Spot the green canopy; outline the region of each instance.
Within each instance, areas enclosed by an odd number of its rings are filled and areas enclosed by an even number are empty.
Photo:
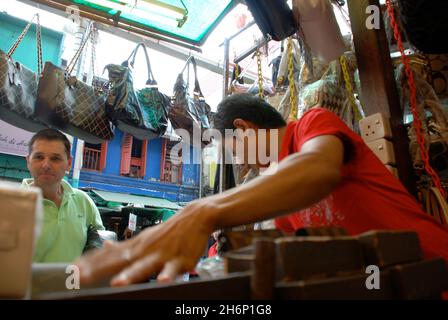
[[[168,200],[164,199],[151,197],[147,196],[135,195],[113,192],[98,190],[92,190],[90,191],[103,200],[107,202],[122,203],[149,206],[147,207],[163,208],[175,210],[181,209],[182,207]]]
[[[233,0],[125,0],[54,0],[65,5],[69,2],[79,7],[80,10],[105,17],[116,22],[117,26],[119,22],[124,23],[174,39],[197,46],[202,45],[210,34],[226,14],[236,5],[237,1]]]

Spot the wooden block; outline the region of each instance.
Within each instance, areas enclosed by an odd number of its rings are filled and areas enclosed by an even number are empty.
[[[344,228],[333,226],[329,227],[317,227],[301,228],[296,231],[295,235],[298,236],[328,236],[333,237],[348,236],[348,234]]]
[[[393,293],[390,272],[382,272],[380,276],[380,289],[367,289],[366,282],[368,275],[364,274],[349,276],[337,277],[315,280],[300,281],[288,283],[277,283],[275,295],[277,299],[310,300],[388,300],[393,298]]]
[[[226,230],[222,232],[218,239],[221,252],[226,252],[239,249],[245,247],[250,246],[253,242],[254,239],[264,237],[274,239],[280,237],[284,235],[281,231],[273,229],[274,230],[252,230],[230,231]]]
[[[381,139],[370,142],[368,142],[367,145],[380,160],[383,164],[394,164],[396,163],[393,145],[391,142],[384,139]]]
[[[380,268],[396,264],[417,261],[422,259],[423,257],[417,233],[410,231],[372,231],[359,235],[358,238],[362,246],[365,261],[367,265],[376,265]]]
[[[399,299],[411,300],[418,299],[432,299],[436,298],[440,299],[443,291],[448,290],[448,273],[446,263],[442,258],[441,258],[407,264],[393,266],[390,269],[395,297]]]
[[[254,261],[251,280],[251,299],[258,300],[269,300],[274,298],[275,291],[276,273],[275,244],[273,240],[268,238],[259,238],[254,241],[255,260]]]
[[[364,118],[359,121],[359,125],[362,138],[365,142],[369,142],[384,138],[392,138],[392,133],[389,119],[384,116],[382,113],[377,113],[370,116]]]
[[[255,258],[255,254],[253,245],[236,250],[226,252],[223,256],[225,263],[225,269],[227,273],[240,272],[244,271],[248,271],[252,269]]]
[[[284,238],[276,239],[277,253],[277,280],[286,282],[351,274],[354,273],[365,273],[361,247],[360,243],[355,238],[349,237],[332,238],[328,237],[288,237]]]

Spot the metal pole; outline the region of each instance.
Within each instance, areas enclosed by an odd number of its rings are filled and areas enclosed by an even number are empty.
[[[230,47],[230,41],[227,37],[224,41],[224,49],[223,82],[223,99],[229,94],[228,90],[229,86],[229,80],[230,76],[229,65],[230,55],[229,51]],[[222,141],[221,146],[221,152],[220,156],[222,161],[221,162],[219,175],[220,177],[219,192],[221,193],[227,189],[226,184],[226,175],[225,152],[224,141]]]
[[[266,45],[271,40],[270,37],[266,37],[261,39],[252,47],[244,52],[240,55],[234,59],[234,63],[238,63],[240,62],[262,47]]]
[[[251,22],[246,25],[246,26],[241,29],[236,33],[225,40],[229,40],[229,41],[236,37],[251,27],[256,24],[255,21],[251,21]],[[221,47],[225,44],[225,43],[225,41],[218,46]]]
[[[230,57],[229,59],[230,53],[229,54],[230,48],[230,40],[225,38],[224,43],[224,49],[223,76],[223,98],[224,98],[228,95],[229,81],[230,76],[229,63]]]

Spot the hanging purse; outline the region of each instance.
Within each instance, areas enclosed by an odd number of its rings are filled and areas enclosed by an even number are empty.
[[[1,119],[17,127],[30,131],[35,132],[45,128],[46,126],[35,119],[34,114],[38,82],[38,76],[41,72],[42,68],[41,31],[39,20],[39,16],[37,13],[26,27],[8,52],[7,54],[0,50],[0,119]],[[36,17],[37,63],[38,75],[18,62],[13,61],[12,56],[31,26],[34,19]]]
[[[295,33],[297,29],[293,14],[286,1],[284,0],[246,0],[246,3],[254,18],[258,26],[264,35],[270,35],[275,41],[280,41],[290,36]]]
[[[304,113],[312,108],[317,107],[325,108],[333,112],[353,130],[358,132],[358,126],[357,122],[363,113],[359,105],[353,102],[353,88],[351,84],[356,65],[354,54],[348,51],[342,59],[333,61],[328,64],[324,64],[313,58],[313,65],[314,71],[309,70],[304,61],[302,65],[299,84],[299,111]],[[316,75],[321,75],[320,79],[316,80]],[[350,90],[347,89],[349,83],[350,85]],[[345,81],[347,75],[349,78]]]
[[[36,117],[41,121],[49,125],[92,144],[98,144],[113,138],[113,128],[105,113],[105,96],[99,88],[95,88],[79,80],[71,74],[87,42],[92,35],[93,29],[92,24],[87,35],[72,60],[64,71],[50,62],[46,62],[44,68],[42,75],[39,81],[37,98],[36,103]]]
[[[448,225],[448,206],[447,202],[442,195],[438,189],[434,187],[419,185],[420,196],[420,200],[423,205],[423,209],[429,214],[438,222],[441,224]]]
[[[448,1],[420,0],[411,1],[407,0],[398,0],[402,25],[407,35],[410,42],[418,48],[421,52],[438,54],[443,53],[448,53],[448,43],[445,39],[448,32],[448,26],[446,22],[446,17],[448,10]]]
[[[424,136],[424,147],[429,156],[430,164],[439,171],[448,169],[448,114],[443,108],[433,88],[419,73],[415,71],[415,67],[411,65],[416,87],[417,105],[417,112],[422,125],[422,133]],[[419,145],[415,128],[411,125],[408,130],[410,152],[414,167],[416,170],[420,171],[424,169],[424,162],[421,155],[420,145]],[[403,65],[399,65],[396,71],[396,75],[397,87],[402,88],[400,92],[402,103],[405,108],[404,112],[408,114],[411,112],[408,107],[410,99],[409,89],[406,84],[405,70]]]
[[[190,138],[190,144],[199,145],[199,141],[195,141],[193,132],[199,132],[201,135],[201,139],[203,130],[210,128],[210,121],[211,111],[210,106],[206,103],[197,78],[197,67],[195,59],[192,55],[187,61],[185,66],[177,78],[174,88],[174,94],[171,108],[169,112],[169,117],[174,129],[183,129],[189,132]],[[189,95],[188,84],[184,81],[183,74],[190,63],[192,64],[195,77],[194,94],[193,98]],[[206,145],[206,142],[202,142],[202,146]]]
[[[336,59],[344,53],[345,49],[345,44],[337,21],[330,0],[293,0],[293,9],[295,20],[299,23],[300,27],[299,34],[309,46],[314,55],[320,60],[324,62],[329,62]]]
[[[425,55],[429,61],[429,67],[430,75],[434,89],[438,96],[442,99],[448,99],[448,55],[447,54],[443,55]]]
[[[141,140],[149,140],[163,135],[168,127],[168,110],[170,107],[170,98],[159,91],[156,81],[153,76],[147,51],[144,43],[139,43],[126,61],[119,65],[110,64],[106,66],[109,74],[110,88],[106,104],[107,113],[111,121],[122,131],[130,134]],[[139,48],[143,49],[145,56],[148,72],[148,77],[145,88],[135,91],[132,76],[136,55]]]

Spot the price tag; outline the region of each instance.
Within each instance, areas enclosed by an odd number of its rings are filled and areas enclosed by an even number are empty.
[[[129,216],[129,218],[128,229],[132,231],[136,231],[137,220],[137,216],[131,213]]]

